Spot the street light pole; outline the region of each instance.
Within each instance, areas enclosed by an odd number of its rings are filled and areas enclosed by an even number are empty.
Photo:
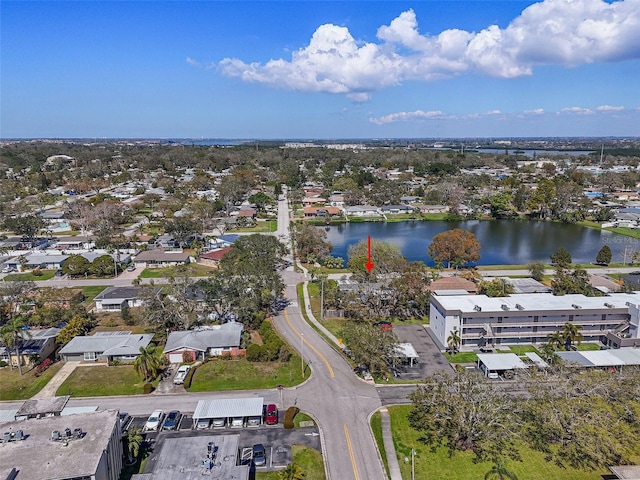
[[[320,317],[320,321],[323,322],[324,318],[324,277],[321,282],[321,304]]]
[[[415,480],[415,465],[414,458],[416,454],[415,448],[414,450],[412,447],[411,456],[412,467],[411,478],[413,480]]]
[[[305,374],[304,373],[304,351],[303,353],[304,345],[304,334],[302,333],[300,334],[301,342],[301,374],[304,379]]]

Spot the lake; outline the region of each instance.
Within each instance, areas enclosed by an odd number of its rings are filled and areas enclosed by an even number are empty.
[[[626,249],[626,262],[628,263],[633,252],[640,249],[640,240],[606,231],[576,225],[538,221],[515,221],[505,220],[455,222],[435,221],[411,221],[392,223],[379,222],[353,223],[322,227],[327,233],[327,240],[333,244],[332,255],[347,259],[347,250],[350,245],[366,239],[370,235],[372,239],[391,243],[399,247],[405,257],[411,261],[422,261],[432,266],[434,261],[428,256],[428,248],[434,236],[449,229],[460,228],[472,232],[481,243],[481,256],[476,265],[527,264],[534,260],[550,261],[549,256],[562,246],[571,253],[573,261],[577,263],[593,263],[598,252],[604,245],[609,245],[613,253],[612,262],[623,262]]]

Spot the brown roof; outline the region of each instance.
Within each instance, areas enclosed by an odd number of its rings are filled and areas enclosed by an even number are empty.
[[[438,290],[465,290],[473,293],[477,292],[477,285],[473,282],[457,276],[450,277],[443,277],[438,279],[431,282],[429,286],[429,290],[433,291]]]
[[[231,247],[226,247],[224,248],[205,253],[200,255],[200,258],[219,261],[223,256],[231,250]]]
[[[317,215],[318,211],[323,210],[327,212],[327,214],[332,215],[337,215],[341,214],[341,210],[337,207],[329,206],[319,207],[315,207],[307,206],[309,207],[304,207],[303,211],[305,215],[309,214],[310,215]]]

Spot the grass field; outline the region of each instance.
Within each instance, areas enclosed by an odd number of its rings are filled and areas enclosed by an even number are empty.
[[[0,401],[28,399],[40,391],[50,380],[62,366],[62,362],[57,362],[50,367],[40,376],[36,377],[33,370],[28,370],[23,366],[23,374],[21,377],[17,369],[12,370],[8,367],[0,368]]]
[[[145,279],[170,277],[174,275],[178,276],[181,274],[180,270],[185,268],[181,266],[179,267],[167,266],[169,267],[157,268],[146,268],[140,273],[139,277]],[[197,264],[189,264],[186,269],[188,272],[189,276],[206,276],[211,275],[214,269],[209,266]]]
[[[439,448],[434,451],[429,447],[418,441],[419,433],[413,430],[409,425],[407,416],[411,409],[410,405],[388,407],[391,418],[391,428],[399,464],[403,478],[411,478],[411,461],[405,462],[405,458],[411,458],[411,452],[412,448],[416,450],[415,462],[415,479],[481,480],[493,465],[488,462],[474,462],[474,454],[467,452],[459,452],[449,457],[447,449]],[[523,462],[509,461],[506,465],[507,469],[517,475],[518,480],[537,480],[560,479],[583,480],[602,480],[602,475],[607,475],[608,471],[587,472],[569,468],[564,469],[544,460],[544,455],[520,444],[519,449]],[[381,433],[375,433],[380,430],[379,422],[372,422],[372,427],[376,440],[381,442]],[[380,442],[377,447],[382,451],[382,446]]]
[[[445,356],[448,361],[452,363],[475,363],[477,360],[477,356],[475,352],[459,352],[452,356],[450,353],[445,353]]]
[[[42,270],[40,275],[34,275],[31,273],[19,273],[7,275],[4,280],[11,281],[35,281],[33,282],[49,280],[55,276],[55,270]]]
[[[86,286],[88,287],[83,287],[82,292],[85,298],[84,304],[85,303],[86,304],[92,302],[95,297],[96,296],[101,292],[107,288],[107,286]]]
[[[256,226],[252,227],[242,228],[230,228],[228,232],[231,233],[238,233],[236,232],[245,233],[260,233],[273,232],[277,231],[277,220],[268,220],[266,221],[258,221]]]
[[[127,395],[142,394],[144,383],[142,376],[136,373],[132,365],[111,366],[103,365],[97,365],[95,366],[81,366],[75,369],[67,379],[62,384],[57,391],[56,395],[70,395],[73,397],[86,397],[120,395]],[[152,382],[152,385],[157,386],[158,380]]]
[[[310,448],[298,445],[293,445],[292,448],[293,463],[294,463],[300,466],[305,475],[304,480],[325,480],[326,478],[322,456],[318,451]],[[278,480],[278,472],[256,472],[255,476],[255,480]]]
[[[278,385],[293,386],[299,384],[303,381],[301,369],[300,357],[294,354],[288,362],[250,362],[245,359],[222,359],[215,358],[197,367],[191,386],[187,391],[191,392],[274,388]],[[309,373],[307,368],[304,376],[308,377]]]

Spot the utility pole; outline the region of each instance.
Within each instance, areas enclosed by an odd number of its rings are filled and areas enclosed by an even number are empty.
[[[321,283],[321,301],[320,320],[322,324],[324,317],[324,278],[322,278]]]

